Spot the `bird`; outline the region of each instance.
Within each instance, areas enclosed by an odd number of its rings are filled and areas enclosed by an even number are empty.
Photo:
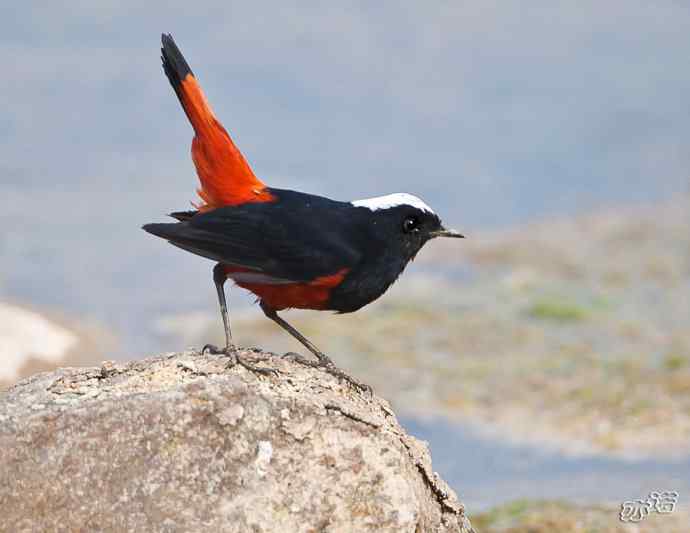
[[[184,250],[215,262],[213,277],[225,334],[225,347],[221,349],[208,343],[202,351],[228,355],[233,362],[259,374],[276,373],[273,369],[257,365],[245,359],[233,342],[224,285],[227,280],[254,294],[263,313],[301,343],[316,358],[309,358],[290,352],[293,359],[306,366],[319,368],[360,388],[368,387],[343,371],[323,352],[277,313],[291,309],[304,309],[342,313],[355,312],[383,295],[427,242],[437,237],[464,238],[460,232],[444,227],[439,216],[420,198],[408,193],[396,193],[353,201],[339,201],[312,194],[268,186],[257,177],[211,108],[198,81],[171,35],[162,33],[161,57],[164,71],[194,131],[191,154],[199,180],[198,203],[192,203],[194,209],[169,213],[177,222],[144,224],[144,230]]]

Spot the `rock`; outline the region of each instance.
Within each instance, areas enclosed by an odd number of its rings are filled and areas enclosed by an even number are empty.
[[[0,531],[100,531],[349,532],[353,531],[468,532],[473,531],[455,494],[433,471],[427,445],[406,434],[384,400],[352,389],[329,375],[270,354],[254,351],[245,353],[282,372],[277,377],[259,377],[239,366],[227,369],[227,357],[190,352],[170,354],[124,365],[108,363],[99,368],[67,368],[30,377],[0,395]]]
[[[94,364],[102,357],[105,350],[111,349],[115,343],[113,336],[93,325],[77,324],[69,324],[64,320],[15,305],[0,302],[0,369],[0,390],[5,389],[20,379],[41,371],[52,370],[60,366]]]
[[[3,363],[0,367],[0,384],[14,382],[21,374],[22,368],[33,359],[48,364],[55,363],[63,360],[66,353],[78,344],[78,336],[36,312],[0,302],[0,359]]]

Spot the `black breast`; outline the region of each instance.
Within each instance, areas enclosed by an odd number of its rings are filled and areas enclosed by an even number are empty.
[[[397,280],[414,254],[409,252],[401,245],[396,231],[398,228],[397,224],[389,225],[386,220],[381,220],[378,213],[371,212],[364,208],[352,208],[365,219],[364,224],[358,228],[355,245],[361,252],[361,259],[357,266],[350,271],[341,284],[332,291],[329,303],[329,308],[342,313],[354,312],[377,299]]]
[[[280,198],[275,208],[290,213],[291,226],[298,227],[305,233],[294,237],[300,239],[300,246],[315,247],[322,245],[325,235],[331,235],[326,240],[340,242],[342,247],[349,250],[347,264],[341,264],[350,271],[340,284],[332,290],[328,303],[327,309],[343,313],[353,312],[377,299],[395,282],[417,249],[413,251],[406,250],[400,241],[399,213],[375,211],[355,206],[348,202],[340,202],[317,196],[285,190],[271,188],[271,192]],[[301,265],[304,270],[324,273],[325,264]],[[333,270],[334,263],[327,261],[328,269]],[[271,220],[280,220],[283,216],[277,216]],[[313,258],[320,262],[325,258]]]

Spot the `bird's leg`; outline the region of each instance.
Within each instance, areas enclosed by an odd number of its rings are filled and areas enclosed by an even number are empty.
[[[225,347],[225,351],[234,351],[235,347],[232,341],[232,335],[230,326],[225,293],[224,288],[224,284],[227,278],[220,263],[213,268],[213,278],[217,293],[224,327],[225,339],[226,342]]]
[[[224,285],[227,278],[225,271],[222,264],[218,263],[213,270],[213,278],[217,293],[224,329],[226,345],[224,349],[220,349],[214,345],[210,344],[206,344],[202,349],[202,353],[207,351],[213,354],[224,354],[230,358],[229,367],[239,364],[248,370],[264,375],[277,374],[277,370],[263,367],[258,367],[244,360],[236,348],[232,340],[232,336],[229,321]]]
[[[338,378],[346,381],[358,389],[364,391],[371,393],[371,387],[360,382],[335,366],[332,360],[285,320],[277,314],[277,312],[263,301],[261,301],[260,306],[266,316],[277,324],[295,338],[311,352],[318,359],[315,361],[305,358],[298,354],[292,353],[290,355],[293,360],[303,365],[315,368],[321,368],[330,374]]]
[[[209,351],[210,353],[219,354],[223,353],[229,356],[235,351],[235,347],[232,342],[232,338],[227,309],[227,304],[224,289],[224,284],[226,280],[226,275],[223,269],[222,264],[218,263],[213,270],[213,280],[216,288],[224,329],[226,343],[224,349],[220,349],[212,344],[206,344],[201,352]]]

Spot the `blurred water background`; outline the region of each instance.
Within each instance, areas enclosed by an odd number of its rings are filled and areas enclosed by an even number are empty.
[[[343,5],[313,2],[136,2],[108,1],[66,5],[31,2],[0,5],[0,95],[0,298],[103,326],[119,341],[110,356],[125,359],[182,347],[155,327],[162,314],[216,310],[210,274],[211,263],[168,246],[139,230],[143,223],[161,220],[167,212],[186,208],[195,197],[196,178],[189,152],[192,131],[162,73],[158,53],[160,32],[172,32],[219,116],[259,176],[272,186],[302,189],[343,200],[401,191],[413,192],[428,201],[447,222],[469,234],[621,205],[653,203],[690,190],[690,69],[690,10],[685,3],[572,2],[354,2]],[[482,506],[508,498],[514,480],[543,481],[532,469],[491,476],[492,465],[481,461],[456,474],[451,458],[478,447],[494,450],[483,441],[457,437],[458,428],[439,423],[427,425],[411,419],[408,425],[433,442],[437,468],[463,489],[470,475],[486,481],[477,495],[461,494]],[[569,479],[569,469],[596,472],[574,496],[600,498],[602,482],[616,466],[572,464],[549,458],[543,470]],[[247,307],[252,299],[234,290],[232,306]],[[660,480],[676,466],[653,467],[653,476]],[[411,274],[444,268],[413,265]],[[504,451],[510,465],[523,452]],[[573,492],[552,490],[568,498]]]

